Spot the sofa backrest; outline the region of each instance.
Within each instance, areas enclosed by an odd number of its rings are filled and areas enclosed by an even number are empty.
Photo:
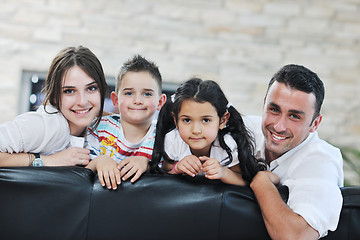
[[[118,239],[234,239],[269,239],[258,205],[250,188],[230,185],[225,184],[219,181],[213,181],[200,177],[192,178],[188,176],[158,175],[145,174],[135,183],[123,182],[116,191],[103,188],[99,183],[96,176],[90,170],[79,167],[45,167],[41,168],[27,167],[18,168],[0,168],[0,239],[74,239],[78,240],[87,239],[91,240]],[[338,229],[328,235],[325,239],[360,239],[359,225],[360,217],[360,187],[349,187],[341,189],[344,196],[344,204]],[[288,193],[286,186],[278,187],[283,200],[287,200]]]
[[[42,168],[29,167],[25,168],[0,168],[0,239],[44,239],[48,240],[53,239],[66,240],[75,239],[79,240],[86,239],[88,220],[88,216],[94,176],[91,170],[80,168]]]

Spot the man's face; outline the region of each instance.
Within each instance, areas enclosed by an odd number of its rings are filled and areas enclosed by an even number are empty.
[[[269,90],[264,102],[262,125],[262,130],[265,137],[265,147],[266,161],[269,162],[277,158],[298,145],[306,139],[310,132],[315,132],[322,118],[322,115],[317,116],[312,122],[315,111],[315,105],[316,99],[313,93],[309,94],[299,90],[293,89],[286,85],[275,81]]]

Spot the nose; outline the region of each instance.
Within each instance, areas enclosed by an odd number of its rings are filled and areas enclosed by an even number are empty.
[[[139,105],[139,104],[143,104],[143,98],[141,94],[135,94],[134,97],[134,104]]]
[[[274,130],[278,133],[280,133],[286,131],[286,121],[285,117],[281,116],[282,117],[279,117],[277,121],[274,125]]]
[[[79,92],[78,101],[78,105],[81,106],[85,106],[88,102],[88,97],[86,93],[84,92]]]
[[[195,134],[200,134],[202,131],[201,124],[196,122],[194,122],[192,126],[192,133]]]

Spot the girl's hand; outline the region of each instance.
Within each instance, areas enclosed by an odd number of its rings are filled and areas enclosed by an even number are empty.
[[[90,150],[85,148],[73,147],[68,148],[68,149],[55,153],[51,155],[41,155],[42,158],[45,166],[67,166],[82,165],[87,166],[85,165],[89,164],[90,158]]]
[[[216,159],[203,156],[198,158],[202,161],[204,161],[203,166],[203,172],[205,173],[205,177],[209,179],[218,179],[225,183],[243,186],[247,185],[247,183],[242,177],[240,168],[239,164],[236,165],[229,168],[225,166],[222,166]]]
[[[89,168],[97,171],[99,180],[101,184],[104,188],[105,184],[108,189],[117,189],[117,184],[118,186],[121,182],[120,172],[117,167],[117,162],[110,157],[106,155],[100,155],[91,161],[90,164],[85,168]]]
[[[199,158],[203,163],[202,168],[203,166],[203,172],[205,173],[205,177],[209,179],[221,179],[224,177],[225,167],[222,166],[217,159],[211,158],[204,156],[199,157]]]
[[[130,180],[132,183],[136,181],[147,169],[149,161],[146,157],[138,156],[134,156],[123,159],[117,166],[118,170],[120,170],[120,176],[122,177],[122,181],[125,181],[130,177],[134,175],[134,177]]]
[[[202,169],[202,164],[198,157],[197,157],[194,155],[189,155],[185,157],[176,164],[174,170],[178,173],[185,173],[193,177],[199,173]]]

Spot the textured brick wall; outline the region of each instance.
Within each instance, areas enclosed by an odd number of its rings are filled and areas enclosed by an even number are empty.
[[[305,0],[294,1],[266,0],[135,0],[15,0],[2,0],[0,11],[0,123],[11,119],[18,114],[19,104],[21,97],[21,76],[22,70],[46,71],[54,55],[63,47],[82,44],[92,49],[102,62],[107,75],[113,76],[119,65],[136,53],[142,54],[146,57],[157,62],[166,81],[181,82],[194,75],[214,79],[221,85],[231,101],[243,114],[260,114],[267,81],[283,65],[289,63],[303,64],[319,74],[326,86],[326,95],[323,111],[324,118],[319,130],[321,136],[337,145],[360,146],[360,0],[317,1]]]

